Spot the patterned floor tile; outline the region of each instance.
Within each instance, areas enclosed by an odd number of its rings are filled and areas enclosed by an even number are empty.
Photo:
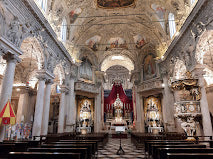
[[[132,144],[130,139],[122,139],[122,147],[125,152],[125,154],[123,155],[117,155],[116,153],[120,146],[120,140],[118,139],[109,138],[109,140],[107,144],[104,148],[99,150],[98,153],[98,159],[103,159],[101,158],[108,159],[144,159],[145,157],[144,153],[144,149],[142,148],[138,149]]]

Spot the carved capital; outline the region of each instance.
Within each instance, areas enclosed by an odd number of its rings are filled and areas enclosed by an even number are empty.
[[[43,80],[46,81],[50,79],[54,79],[55,77],[53,74],[45,70],[39,70],[37,73],[37,77],[39,80]]]
[[[46,84],[51,85],[54,83],[53,79],[47,79],[46,82]]]
[[[61,90],[59,90],[63,93],[67,93],[66,94],[69,92],[69,88],[65,85],[62,85],[60,86]]]
[[[21,61],[21,60],[17,55],[13,54],[12,54],[8,52],[8,53],[3,56],[3,58],[8,62],[18,63],[16,62],[20,63]]]

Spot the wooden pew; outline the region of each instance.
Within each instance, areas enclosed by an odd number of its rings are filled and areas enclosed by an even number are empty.
[[[154,158],[156,158],[157,153],[157,149],[160,148],[206,148],[206,145],[196,144],[181,144],[179,145],[152,145],[152,151],[150,152],[149,150],[149,155],[153,157]]]
[[[87,148],[29,148],[28,151],[31,152],[53,152],[68,153],[66,152],[73,153],[80,153],[81,155],[81,159],[86,159],[90,158],[91,155],[87,154],[88,153]]]
[[[54,142],[50,144],[92,144],[92,150],[94,156],[95,152],[99,151],[98,150],[98,147],[97,142],[85,141],[74,141],[70,142]]]
[[[56,153],[52,152],[54,153],[46,152],[10,152],[9,155],[9,159],[58,159],[56,158],[61,159],[80,159],[80,153]]]
[[[85,144],[81,143],[83,144],[44,144],[40,146],[43,148],[87,148],[87,153],[89,156],[90,157],[94,154],[96,153],[91,150],[93,150],[92,148],[92,144]]]
[[[155,159],[166,159],[167,157],[167,153],[213,153],[213,148],[158,148],[157,151],[157,158]]]
[[[35,147],[39,146],[40,142],[40,141],[33,140],[25,141],[26,140],[22,141],[9,140],[5,140],[4,139],[3,144],[14,144],[19,147],[20,146],[24,146],[28,148],[29,147]]]
[[[194,142],[187,141],[183,140],[185,141],[181,140],[183,141],[180,140],[180,141],[175,140],[174,142],[166,141],[161,141],[149,142],[145,142],[145,153],[151,151],[152,151],[151,146],[154,145],[158,144],[159,145],[173,145],[188,144],[194,144]]]
[[[213,153],[167,153],[167,159],[212,159],[213,157]]]
[[[8,153],[12,151],[15,151],[15,144],[2,144],[4,143],[0,144],[0,158],[8,158]]]

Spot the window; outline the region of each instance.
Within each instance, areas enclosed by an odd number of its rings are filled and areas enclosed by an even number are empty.
[[[189,0],[191,1],[191,5],[193,5],[195,1],[196,0]]]
[[[45,12],[46,12],[47,8],[47,0],[36,0],[40,8]]]
[[[61,31],[61,39],[63,42],[66,41],[66,37],[67,27],[67,23],[65,17],[62,22]]]
[[[172,38],[176,32],[176,27],[174,14],[170,13],[169,12],[168,21],[169,19],[169,23],[170,37]]]

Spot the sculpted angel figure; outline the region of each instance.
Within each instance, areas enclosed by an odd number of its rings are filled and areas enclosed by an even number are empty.
[[[11,21],[10,27],[7,33],[7,35],[10,41],[16,45],[17,46],[19,45],[20,41],[20,40],[22,33],[21,29],[22,29],[17,17],[16,16],[12,22]]]

